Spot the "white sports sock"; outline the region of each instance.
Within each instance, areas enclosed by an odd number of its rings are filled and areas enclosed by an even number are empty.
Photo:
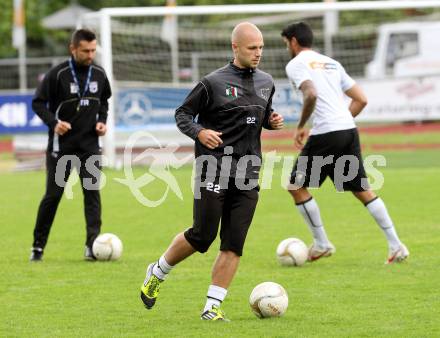
[[[390,249],[397,249],[401,244],[401,243],[396,232],[392,221],[389,215],[385,205],[381,198],[377,197],[377,198],[367,203],[366,207],[377,223],[383,231],[387,239]]]
[[[316,244],[320,247],[325,248],[329,247],[329,242],[321,219],[319,207],[313,197],[311,199],[305,202],[296,205],[299,211],[303,217],[313,235]]]
[[[153,266],[153,274],[159,278],[159,279],[164,280],[169,272],[175,267],[170,265],[169,265],[165,259],[164,255],[162,255],[159,259],[157,263]]]
[[[227,289],[214,285],[210,285],[208,289],[207,295],[207,299],[203,312],[204,312],[211,309],[213,305],[215,305],[219,307],[221,303],[225,298],[227,294]]]

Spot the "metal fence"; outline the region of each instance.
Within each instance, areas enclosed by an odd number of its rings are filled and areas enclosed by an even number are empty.
[[[26,58],[26,67],[27,85],[28,89],[32,89],[36,87],[43,76],[50,68],[67,58],[67,56],[58,56],[54,57],[48,57]],[[8,59],[0,59],[0,90],[16,90],[20,88],[19,77],[19,62],[18,58],[12,58]]]

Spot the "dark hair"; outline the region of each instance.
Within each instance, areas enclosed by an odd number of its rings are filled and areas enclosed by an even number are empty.
[[[71,44],[75,46],[76,47],[79,45],[80,41],[85,41],[83,40],[90,42],[96,40],[96,36],[94,32],[88,29],[79,29],[73,32],[71,39]]]
[[[310,48],[313,43],[313,33],[310,27],[307,23],[303,22],[294,23],[289,25],[285,27],[281,33],[281,35],[289,40],[295,38],[300,46]]]

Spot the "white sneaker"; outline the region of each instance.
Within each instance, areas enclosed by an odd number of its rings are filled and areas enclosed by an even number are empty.
[[[387,264],[398,263],[404,261],[409,255],[409,251],[406,246],[402,243],[398,248],[393,250],[391,249],[389,250],[389,254],[386,262],[384,263]]]
[[[317,260],[323,257],[328,257],[335,253],[336,251],[334,245],[329,242],[329,243],[326,247],[322,247],[318,246],[315,242],[309,247],[308,256],[308,261],[312,262]]]

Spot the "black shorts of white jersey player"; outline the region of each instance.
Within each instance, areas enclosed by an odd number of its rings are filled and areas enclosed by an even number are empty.
[[[353,129],[342,130],[310,136],[296,161],[291,174],[290,183],[293,189],[304,187],[316,188],[321,186],[327,177],[331,178],[335,186],[338,191],[352,191],[356,192],[369,190],[367,178],[362,159],[358,132],[356,128]]]
[[[202,253],[207,251],[210,246],[217,236],[219,224],[221,219],[220,240],[221,238],[220,251],[231,251],[241,256],[243,252],[243,248],[246,236],[254,215],[259,195],[259,187],[257,186],[249,190],[244,189],[236,184],[234,177],[223,180],[216,178],[208,182],[205,181],[204,187],[200,187],[200,198],[194,198],[193,217],[193,226],[184,232],[185,239],[198,251]],[[247,185],[250,181],[246,178],[242,183]]]

